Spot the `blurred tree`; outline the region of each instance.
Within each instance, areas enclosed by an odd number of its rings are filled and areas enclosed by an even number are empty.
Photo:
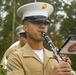
[[[76,30],[76,18],[70,17],[69,18],[65,18],[61,24],[60,31],[60,33],[63,38],[64,39],[65,39],[70,35],[75,35],[76,33],[75,34]]]

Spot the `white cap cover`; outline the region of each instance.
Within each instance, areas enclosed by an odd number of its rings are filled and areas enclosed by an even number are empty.
[[[16,28],[17,35],[21,34],[19,33],[24,33],[25,31],[23,29],[23,25],[21,25]]]
[[[22,18],[23,21],[25,17],[32,16],[39,16],[37,15],[42,16],[43,16],[47,17],[52,14],[53,10],[53,6],[50,4],[43,2],[32,2],[34,3],[29,3],[24,5],[20,7],[17,11],[18,16]]]

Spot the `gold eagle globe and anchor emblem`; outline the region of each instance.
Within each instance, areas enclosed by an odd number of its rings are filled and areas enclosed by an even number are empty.
[[[42,7],[42,9],[45,9],[47,6],[47,4],[43,4]]]

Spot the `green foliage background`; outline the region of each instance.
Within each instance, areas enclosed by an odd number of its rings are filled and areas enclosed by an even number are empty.
[[[53,5],[54,6],[54,10],[53,14],[49,17],[51,22],[51,23],[48,28],[49,28],[48,33],[48,34],[54,43],[56,47],[57,46],[59,48],[60,48],[62,44],[63,44],[65,40],[70,34],[75,35],[76,33],[76,1],[74,0],[69,4],[65,2],[63,1],[65,0],[36,0],[39,1],[46,2]],[[22,5],[28,3],[36,1],[34,0],[0,0],[0,62],[4,53],[11,44],[17,40],[16,35],[15,28],[20,24],[21,20],[17,15],[16,11],[17,11],[18,8]],[[75,66],[76,59],[75,57],[76,55],[74,55],[70,56],[70,57],[72,61],[72,66],[75,71],[76,69],[76,64]],[[47,45],[45,41],[44,42],[44,46],[49,49],[50,49],[48,45]],[[7,14],[4,18],[4,12],[7,12]],[[13,40],[13,36],[12,36],[13,34],[15,38]],[[13,22],[14,24],[14,30],[13,27]],[[64,11],[65,15],[61,13],[63,13]],[[15,13],[15,18],[14,16]],[[58,28],[59,25],[59,30]],[[15,19],[15,23],[14,21]]]

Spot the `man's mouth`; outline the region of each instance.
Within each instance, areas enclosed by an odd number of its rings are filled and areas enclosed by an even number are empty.
[[[41,33],[46,31],[42,30],[39,30],[40,31],[37,31]]]

